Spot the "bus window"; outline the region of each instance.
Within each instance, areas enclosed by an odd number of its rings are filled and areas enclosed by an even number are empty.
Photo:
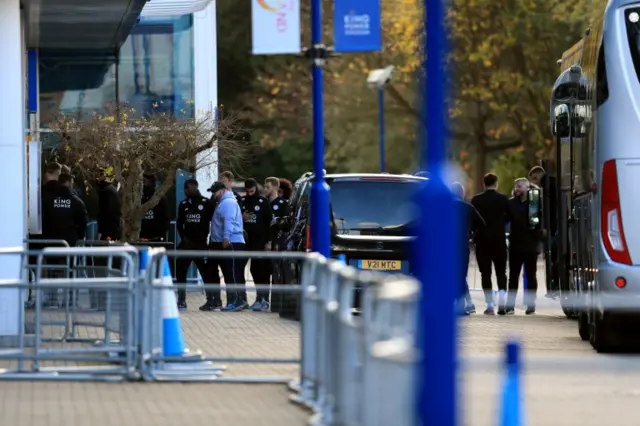
[[[627,36],[629,44],[632,61],[638,78],[640,79],[640,8],[629,8],[625,12],[625,19],[627,32]]]

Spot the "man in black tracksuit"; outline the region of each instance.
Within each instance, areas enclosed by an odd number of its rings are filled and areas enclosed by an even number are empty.
[[[146,212],[141,224],[140,239],[148,241],[163,241],[166,239],[170,221],[167,200],[163,195],[156,206]],[[143,190],[142,203],[146,203],[155,193],[156,175],[145,174]]]
[[[485,190],[472,198],[471,203],[477,210],[481,217],[485,220],[486,226],[483,230],[479,231],[475,237],[476,259],[481,275],[482,286],[487,307],[484,313],[488,315],[495,314],[491,276],[493,263],[495,269],[500,299],[499,303],[504,304],[504,295],[507,289],[506,265],[507,261],[507,248],[505,230],[509,215],[508,200],[507,196],[497,192],[498,179],[495,174],[489,173],[484,176],[483,182]]]
[[[246,244],[247,251],[267,251],[271,250],[271,240],[272,236],[271,223],[273,218],[271,206],[269,201],[258,193],[257,182],[253,179],[248,179],[245,183],[245,187],[246,195],[241,198],[241,209],[243,213],[244,227],[247,239]],[[270,282],[270,259],[251,258],[250,271],[255,284],[268,285]],[[253,311],[266,311],[269,309],[268,298],[268,292],[260,291],[257,294],[255,303],[251,307]]]
[[[529,172],[529,180],[534,184],[542,188],[543,194],[543,199],[548,200],[549,218],[549,223],[543,226],[550,232],[551,238],[551,242],[550,247],[546,247],[547,241],[544,241],[545,248],[549,252],[551,264],[552,278],[549,283],[551,287],[547,289],[547,297],[554,298],[558,291],[559,276],[557,270],[557,246],[558,248],[557,225],[557,183],[556,178],[548,175],[542,166],[534,166]]]
[[[45,169],[45,182],[42,187],[41,192],[41,206],[44,206],[44,200],[48,197],[54,197],[59,188],[59,184],[58,180],[62,171],[62,166],[56,162],[51,162],[46,164]],[[34,242],[37,240],[42,240],[48,237],[42,235],[43,229],[40,234],[30,234],[29,237],[30,243],[28,248],[31,251],[44,249],[48,245],[41,243]],[[35,265],[37,261],[37,256],[29,256],[29,265]],[[32,302],[32,289],[29,287],[28,302]],[[47,218],[42,217],[43,225]],[[54,262],[58,260],[52,259]]]
[[[462,277],[460,299],[464,304],[463,313],[467,315],[477,312],[472,300],[469,289],[467,279],[470,254],[469,245],[469,241],[473,239],[475,235],[484,230],[485,226],[485,222],[474,206],[464,200],[464,187],[459,182],[455,182],[451,188],[453,193],[457,199],[456,205],[458,217],[460,221],[460,241],[458,245],[461,250],[462,272]]]
[[[213,203],[199,192],[197,179],[188,179],[184,185],[186,199],[181,202],[178,207],[176,227],[180,240],[177,250],[207,250],[207,244],[214,207]],[[212,279],[211,270],[207,266],[204,258],[177,258],[175,268],[175,275],[178,285],[178,309],[187,309],[186,298],[186,289],[187,273],[192,261],[195,265],[200,273],[205,284],[220,282]],[[218,294],[217,300],[221,299]]]
[[[120,197],[116,185],[106,180],[105,172],[100,172],[96,180],[98,200],[98,207],[97,220],[99,240],[104,241],[119,241],[122,236],[121,205]],[[90,301],[92,308],[96,308],[100,310],[104,310],[106,306],[106,292],[99,290],[90,290]],[[106,276],[109,274],[106,270],[107,266],[107,258],[102,256],[90,259],[91,264],[96,267],[96,275]],[[112,267],[116,270],[119,266],[119,259],[114,259]]]
[[[108,240],[115,241],[120,240],[122,231],[121,216],[121,203],[117,188],[112,183],[107,181],[104,174],[100,174],[96,182],[98,190],[98,200],[99,208],[97,217],[98,229],[100,236],[100,240]]]
[[[289,214],[289,206],[288,201],[278,195],[279,191],[279,179],[276,177],[270,177],[265,180],[264,189],[264,196],[269,200],[272,212],[272,218],[271,227],[272,235],[271,240],[273,245],[273,249],[278,249],[279,239],[280,230],[275,225],[276,220],[284,217]]]
[[[504,313],[508,315],[514,312],[519,280],[523,264],[527,282],[527,291],[524,297],[527,315],[535,313],[535,308],[537,288],[537,260],[541,245],[541,236],[540,231],[529,229],[527,193],[530,184],[527,179],[521,178],[516,180],[515,184],[514,197],[509,200],[510,221],[511,227],[509,239],[509,278],[507,302]],[[502,306],[498,312],[502,314]]]
[[[75,246],[79,240],[84,239],[87,225],[87,211],[85,205],[79,197],[73,194],[71,188],[72,176],[68,174],[61,174],[58,181],[50,181],[45,184],[42,191],[42,239],[49,239],[64,240],[71,246]],[[57,291],[53,290],[48,295],[48,302],[51,307],[57,306]],[[61,257],[58,264],[66,264],[66,259]],[[52,258],[51,262],[57,261]]]
[[[272,250],[277,251],[284,250],[285,246],[284,239],[285,235],[276,223],[276,221],[288,215],[289,211],[289,206],[288,201],[280,196],[280,179],[276,177],[269,177],[265,180],[264,187],[264,196],[269,200],[272,212],[271,233]],[[264,299],[266,303],[256,306],[256,310],[266,310],[270,307],[272,312],[278,312],[282,298],[280,297],[273,297],[269,298],[269,293],[268,291],[260,296]],[[273,260],[268,263],[270,275],[274,284],[280,284],[276,281],[277,277],[273,277],[273,272],[278,267],[277,260]]]

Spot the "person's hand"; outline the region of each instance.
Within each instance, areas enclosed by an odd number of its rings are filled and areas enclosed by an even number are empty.
[[[547,237],[548,233],[546,229],[542,229],[542,237],[545,238]]]
[[[244,212],[242,216],[244,222],[248,222],[249,221],[251,217],[250,213],[246,212]]]
[[[222,243],[224,248],[226,249],[231,247],[231,243],[230,243],[229,239],[225,238]]]
[[[265,251],[271,251],[272,246],[270,242],[267,242],[264,247]]]

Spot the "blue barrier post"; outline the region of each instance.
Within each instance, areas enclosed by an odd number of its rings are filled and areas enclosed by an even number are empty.
[[[427,125],[422,140],[422,165],[427,165],[429,181],[421,186],[416,201],[422,219],[418,221],[417,243],[412,252],[413,267],[422,287],[422,299],[419,306],[417,333],[417,344],[421,355],[418,365],[415,410],[415,426],[435,425],[442,426],[457,426],[456,356],[456,318],[455,303],[458,287],[442,283],[460,282],[462,278],[460,238],[456,235],[454,197],[444,180],[447,142],[445,119],[448,110],[446,83],[449,77],[444,68],[447,53],[444,21],[445,11],[442,0],[425,0],[425,31],[426,36],[425,61],[425,79],[422,93],[424,121]]]
[[[520,375],[521,371],[520,346],[518,342],[510,342],[506,344],[505,353],[505,374],[500,421],[499,426],[521,426],[523,423],[521,401],[521,393]]]
[[[329,188],[324,179],[324,127],[323,94],[323,70],[327,51],[322,41],[323,36],[322,13],[322,0],[312,0],[311,9],[312,53],[313,103],[313,160],[314,178],[311,190],[311,236],[312,250],[328,257],[330,256],[330,241]]]

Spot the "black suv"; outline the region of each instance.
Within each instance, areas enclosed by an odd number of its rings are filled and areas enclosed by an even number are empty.
[[[409,175],[377,174],[332,174],[324,177],[330,187],[331,229],[331,257],[345,256],[347,264],[364,269],[411,273],[411,268],[408,259],[408,246],[414,237],[410,225],[415,218],[415,208],[410,199],[420,183],[428,179]],[[311,249],[309,222],[310,206],[310,197],[313,175],[305,174],[295,184],[290,203],[290,216],[280,221],[278,225],[286,235],[284,250],[305,252]],[[284,259],[274,263],[273,274],[273,283],[299,285],[302,265],[298,262]],[[272,309],[279,312],[281,317],[299,318],[299,294],[288,293],[274,293]]]

